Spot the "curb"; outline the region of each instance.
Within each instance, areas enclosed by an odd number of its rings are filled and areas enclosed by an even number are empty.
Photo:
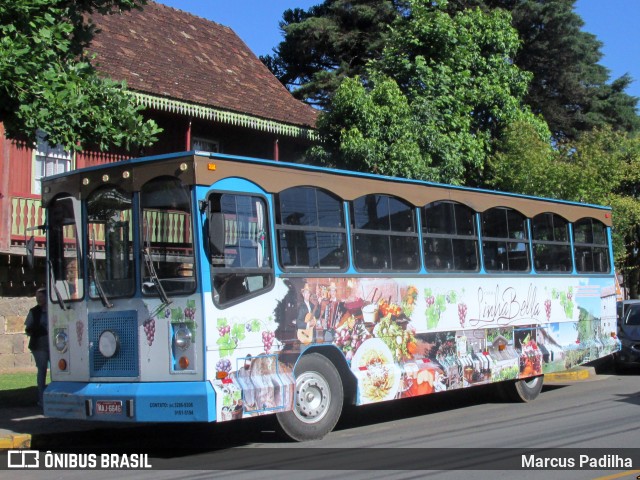
[[[18,434],[5,431],[0,431],[0,451],[12,449],[27,449],[31,447],[31,440],[32,438],[30,434]]]
[[[565,371],[545,374],[544,377],[545,382],[562,382],[573,381],[586,380],[596,375],[595,368],[593,367],[578,367]]]

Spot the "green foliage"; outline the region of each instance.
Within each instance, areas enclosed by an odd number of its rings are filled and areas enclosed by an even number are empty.
[[[7,137],[35,141],[38,130],[46,132],[48,142],[53,145],[60,144],[70,151],[82,149],[83,144],[93,144],[103,151],[112,146],[150,145],[156,140],[155,136],[161,131],[153,121],[145,121],[140,114],[141,107],[135,105],[124,84],[99,77],[85,50],[95,33],[95,27],[86,21],[84,15],[92,13],[111,14],[143,6],[147,0],[86,0],[77,2],[57,0],[15,0],[0,3],[0,120],[4,123]]]
[[[360,171],[374,172],[379,174],[401,176],[409,178],[427,178],[429,174],[430,157],[421,153],[418,135],[419,127],[416,123],[407,100],[393,80],[382,76],[377,76],[370,81],[367,89],[359,77],[345,79],[335,95],[332,104],[320,118],[318,124],[319,131],[326,140],[324,147],[315,149],[316,158],[331,166]]]
[[[442,5],[424,0],[408,1],[411,14],[398,20],[380,59],[371,61],[362,79],[345,79],[319,121],[319,131],[327,141],[313,152],[316,160],[320,159],[331,165],[357,170],[454,183],[478,183],[487,157],[493,150],[493,140],[509,123],[517,120],[529,124],[544,137],[550,135],[543,121],[532,114],[520,101],[526,91],[529,75],[515,67],[510,60],[518,46],[517,33],[511,28],[508,14],[498,11],[486,14],[479,10],[468,10],[450,17]]]
[[[301,9],[286,10],[279,25],[285,38],[274,51],[274,55],[260,58],[283,84],[289,87],[295,96],[309,103],[327,107],[330,97],[337,89],[344,78],[363,74],[368,61],[379,56],[384,46],[389,26],[399,14],[400,5],[404,2],[397,0],[373,0],[356,2],[349,0],[325,0],[324,2],[305,11]]]
[[[632,79],[625,75],[609,83],[609,70],[598,63],[602,58],[602,44],[593,34],[583,31],[584,22],[575,11],[576,0],[457,0],[449,2],[449,12],[479,6],[486,10],[503,9],[511,13],[513,26],[518,32],[523,45],[514,58],[515,64],[523,70],[534,73],[526,99],[533,112],[543,115],[556,139],[575,139],[585,132],[609,126],[616,130],[631,131],[640,129],[640,119],[636,111],[638,99],[624,93]]]
[[[440,180],[453,183],[474,183],[478,180],[471,175],[483,170],[486,157],[492,150],[492,140],[509,122],[519,119],[533,124],[540,123],[520,101],[526,92],[530,75],[518,69],[511,61],[519,46],[518,33],[510,26],[510,16],[504,10],[485,13],[478,9],[461,11],[451,16],[446,10],[447,2],[409,1],[411,14],[406,21],[399,22],[394,29],[390,43],[379,62],[374,62],[374,67],[393,77],[408,97],[421,128],[422,148],[431,154],[440,174]]]
[[[617,270],[627,273],[634,272],[634,280],[628,284],[636,295],[638,284],[637,272],[640,268],[640,259],[637,253],[640,242],[640,137],[607,128],[586,133],[577,141],[562,143],[553,148],[540,141],[536,133],[517,123],[506,129],[499,145],[498,151],[490,160],[489,185],[499,189],[534,195],[591,203],[609,205],[613,208],[613,245]]]

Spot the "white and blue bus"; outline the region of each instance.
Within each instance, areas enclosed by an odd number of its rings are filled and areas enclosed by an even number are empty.
[[[283,431],[295,440],[319,439],[333,429],[345,404],[368,404],[497,382],[515,399],[530,401],[540,394],[544,373],[564,370],[619,350],[615,322],[614,272],[611,245],[611,209],[604,207],[264,160],[194,151],[118,162],[43,178],[43,203],[46,213],[51,383],[46,390],[44,412],[49,417],[125,422],[218,422],[274,413]]]

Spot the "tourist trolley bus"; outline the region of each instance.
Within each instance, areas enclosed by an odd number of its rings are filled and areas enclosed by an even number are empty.
[[[615,303],[610,208],[265,160],[193,151],[118,162],[79,170],[43,179],[43,204],[46,209],[49,321],[52,383],[46,389],[44,411],[50,417],[126,422],[220,422],[274,413],[283,431],[296,441],[320,438],[333,429],[345,404],[370,404],[499,382],[516,399],[530,401],[540,393],[544,375],[608,355],[620,347],[615,336]]]

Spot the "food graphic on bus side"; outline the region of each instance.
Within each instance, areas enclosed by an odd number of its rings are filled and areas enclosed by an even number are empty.
[[[542,373],[542,355],[536,341],[530,338],[529,333],[522,342],[522,348],[520,358],[520,372],[523,377],[527,377],[540,374]]]
[[[84,324],[82,321],[78,320],[75,322],[78,345],[81,346],[82,344],[82,339],[84,328]]]
[[[231,326],[226,318],[217,318],[217,324],[218,332],[220,335],[216,343],[218,344],[221,357],[231,356],[235,350],[239,342],[245,339],[246,335],[246,330],[245,323],[236,323]]]
[[[403,328],[395,321],[388,315],[381,319],[374,329],[374,335],[385,343],[390,350],[393,356],[396,361],[401,361],[413,358],[417,350],[417,344],[412,327]]]
[[[459,304],[458,305],[458,314],[460,322],[460,326],[464,328],[466,319],[467,311],[467,306],[465,303],[461,303]]]
[[[360,373],[361,387],[361,395],[363,402],[368,403],[377,402],[391,399],[395,397],[399,387],[400,377],[399,373],[396,368],[390,350],[385,343],[378,339],[373,338],[366,341],[355,355],[352,364],[352,368]]]
[[[573,287],[568,287],[567,292],[559,291],[554,288],[552,291],[552,298],[560,301],[560,303],[564,310],[565,314],[567,318],[572,318],[574,309],[573,294]]]
[[[228,373],[232,370],[231,362],[229,359],[225,358],[218,360],[216,364],[216,371],[219,372],[223,372]]]
[[[263,331],[262,334],[262,341],[264,348],[264,353],[269,354],[275,337],[275,333],[271,331]]]
[[[147,341],[148,345],[152,346],[154,340],[155,334],[155,318],[151,317],[153,318],[149,318],[143,322],[143,326]]]
[[[418,293],[418,289],[414,286],[409,286],[405,294],[402,299],[401,303],[403,312],[406,317],[409,318],[412,316],[417,301]]]
[[[546,299],[544,303],[546,317],[548,322],[550,321],[551,313],[551,301],[550,299]]]
[[[340,348],[345,355],[347,360],[352,360],[355,351],[368,339],[372,337],[370,333],[366,328],[362,322],[356,321],[355,317],[351,315],[344,325],[336,330],[336,336],[334,339],[334,344]]]

